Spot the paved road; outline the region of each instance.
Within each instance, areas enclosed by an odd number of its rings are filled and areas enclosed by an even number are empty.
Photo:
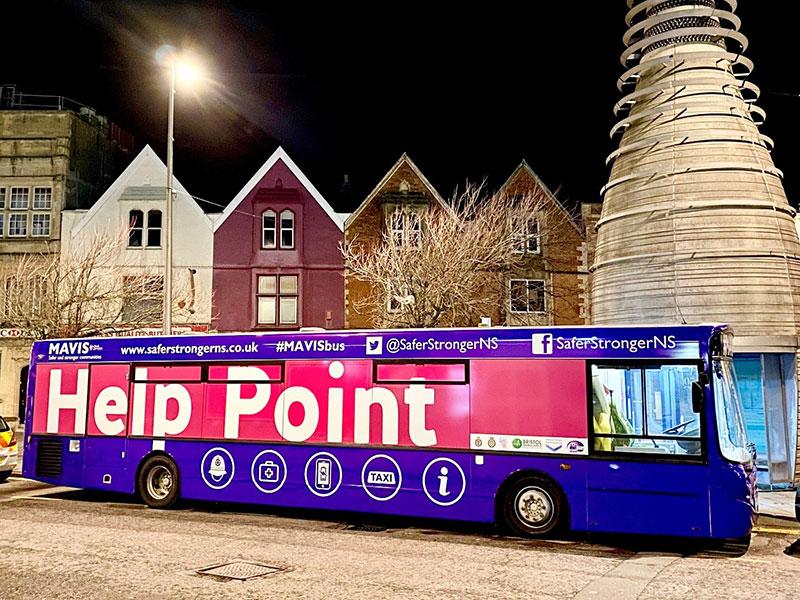
[[[490,529],[437,523],[427,528],[396,521],[370,522],[373,531],[359,530],[356,520],[342,522],[342,515],[316,515],[294,512],[271,515],[238,506],[235,512],[208,505],[191,505],[172,511],[154,511],[127,498],[50,487],[14,477],[0,487],[0,571],[4,596],[15,598],[357,598],[459,598],[617,600],[637,599],[784,599],[800,597],[800,558],[783,553],[800,535],[797,522],[776,520],[762,525],[770,533],[757,533],[747,554],[736,559],[660,541],[647,547],[631,539],[528,541],[498,536]],[[197,574],[196,569],[236,560],[252,561],[284,569],[274,574],[246,581],[227,581]]]

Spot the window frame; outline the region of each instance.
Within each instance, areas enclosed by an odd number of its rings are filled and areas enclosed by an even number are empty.
[[[278,214],[273,208],[267,208],[261,212],[261,249],[266,250],[273,250],[278,248],[278,237],[279,227]],[[272,245],[266,245],[265,233],[268,229],[265,224],[265,219],[267,215],[271,215],[273,219],[273,225],[270,229],[273,235],[273,241]]]
[[[413,249],[419,249],[422,247],[423,223],[423,208],[416,208],[412,205],[395,205],[393,209],[386,211],[386,217],[385,221],[391,243],[396,247],[407,247]],[[397,222],[395,221],[399,219],[399,228]]]
[[[144,235],[145,227],[145,212],[139,209],[131,209],[128,213],[128,239],[126,247],[129,248],[145,248],[144,244],[145,240]],[[139,244],[132,244],[132,234],[137,231],[140,233]],[[132,219],[134,213],[139,213],[140,217],[139,226],[134,226],[133,217]]]
[[[28,237],[29,225],[28,213],[22,213],[18,212],[16,213],[10,213],[9,218],[7,229],[7,237],[12,238],[23,238]],[[25,229],[23,233],[19,234],[11,234],[11,226],[12,220],[16,217],[23,217],[25,225]]]
[[[541,221],[538,215],[529,218],[517,217],[511,217],[511,227],[513,235],[516,240],[514,252],[516,254],[541,255],[542,251],[541,236]],[[530,225],[532,222],[536,224],[536,232],[531,234]],[[536,249],[532,250],[529,247],[532,240],[536,241]]]
[[[2,210],[6,209],[7,195],[8,197],[7,189],[9,189],[4,186],[0,186],[0,210]]]
[[[163,212],[159,209],[149,209],[146,214],[146,222],[143,222],[144,228],[144,233],[142,241],[143,242],[142,247],[151,248],[161,248],[163,244],[162,234],[163,236]],[[158,231],[158,239],[159,243],[156,245],[150,245],[150,231]],[[151,215],[154,213],[158,213],[159,219],[159,227],[152,227],[150,223]]]
[[[30,188],[27,186],[14,186],[10,188],[8,204],[8,210],[17,211],[25,211],[29,210],[31,198],[30,197]],[[25,205],[21,207],[13,207],[14,193],[15,190],[25,190]]]
[[[277,239],[279,248],[283,250],[294,250],[296,246],[296,216],[293,210],[287,208],[280,211],[277,218]],[[283,235],[285,230],[283,226],[284,215],[289,215],[291,218],[291,228],[287,228],[286,231],[291,231],[291,245],[283,245]]]
[[[31,222],[30,233],[31,237],[50,237],[52,233],[52,218],[50,213],[32,213],[31,218]],[[47,220],[47,233],[36,233],[35,230],[36,217],[45,217]]]
[[[33,191],[31,205],[32,210],[44,211],[47,210],[52,210],[52,201],[53,191],[52,186],[34,186]],[[37,205],[37,192],[41,191],[45,190],[48,192],[46,196],[47,200],[47,205]]]
[[[255,279],[255,327],[259,328],[278,329],[294,329],[300,326],[301,321],[300,284],[300,273],[274,273],[257,273]],[[259,318],[259,298],[266,297],[274,298],[274,304],[275,308],[274,317],[274,322],[271,323],[261,322]],[[281,298],[295,298],[295,321],[292,323],[283,323],[281,320]],[[259,282],[262,277],[271,277],[275,278],[275,293],[261,293],[259,290]],[[294,277],[296,282],[295,293],[281,293],[281,277]]]
[[[547,290],[547,279],[509,278],[508,282],[508,309],[511,314],[520,315],[544,315],[548,314]],[[531,282],[542,282],[542,305],[543,307],[541,311],[533,311],[529,310],[521,311],[514,310],[512,293],[513,289],[513,282],[521,282],[526,282],[526,306],[530,307],[530,290],[527,284]]]
[[[2,212],[0,212],[0,238],[6,237],[5,236],[5,214]]]
[[[646,359],[642,360],[618,359],[597,359],[586,361],[585,375],[588,442],[589,458],[618,461],[647,462],[698,463],[707,464],[709,455],[708,449],[709,437],[706,414],[708,400],[704,401],[698,416],[700,427],[699,438],[681,438],[680,436],[646,435],[647,427],[647,397],[646,378],[643,376],[642,397],[643,434],[639,435],[611,434],[595,434],[593,423],[592,367],[605,368],[637,368],[644,374],[645,370],[667,366],[695,366],[698,370],[698,377],[702,373],[708,373],[705,362],[701,360],[681,359]],[[677,440],[700,441],[700,454],[676,454],[653,452],[619,452],[595,449],[595,442],[598,438],[602,439],[613,438],[621,438],[651,440]]]

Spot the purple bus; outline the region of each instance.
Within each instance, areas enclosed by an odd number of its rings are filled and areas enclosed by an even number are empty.
[[[731,362],[732,331],[721,325],[635,328],[501,328],[253,334],[49,340],[34,343],[29,379],[23,473],[27,477],[58,485],[139,494],[149,507],[167,508],[180,498],[502,523],[521,535],[546,535],[557,529],[747,540],[756,512],[755,468],[745,433]]]

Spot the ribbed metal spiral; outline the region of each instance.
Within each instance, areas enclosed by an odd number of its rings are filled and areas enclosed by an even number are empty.
[[[738,335],[797,335],[800,318],[800,244],[782,184],[782,173],[774,166],[770,153],[772,141],[757,130],[766,115],[756,104],[760,89],[747,80],[754,66],[743,54],[749,42],[740,30],[736,0],[627,0],[629,9],[621,63],[626,69],[617,85],[624,95],[614,108],[620,120],[612,131],[620,146],[608,158],[611,170],[608,184],[603,188],[604,204],[598,232],[592,287],[592,322],[599,324],[718,321],[732,323]]]

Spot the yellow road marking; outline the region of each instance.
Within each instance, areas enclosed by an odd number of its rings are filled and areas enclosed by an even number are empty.
[[[752,530],[756,533],[772,533],[781,534],[796,535],[800,535],[800,529],[796,528],[791,529],[789,528],[765,527],[757,527]]]

